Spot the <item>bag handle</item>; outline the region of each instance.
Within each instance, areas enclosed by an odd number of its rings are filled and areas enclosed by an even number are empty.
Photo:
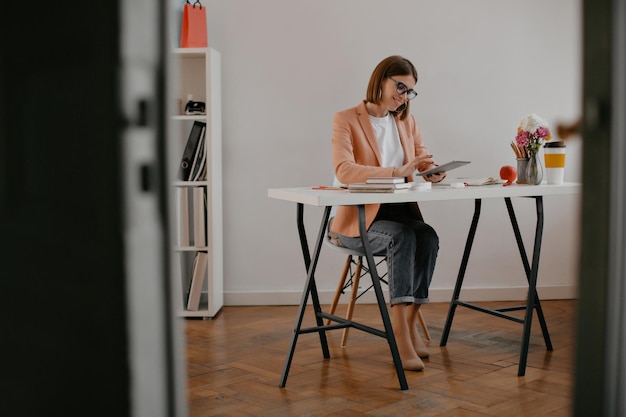
[[[193,3],[193,8],[195,8],[197,4],[201,10],[202,6],[201,1],[197,0]],[[189,0],[186,0],[186,4],[192,4]]]

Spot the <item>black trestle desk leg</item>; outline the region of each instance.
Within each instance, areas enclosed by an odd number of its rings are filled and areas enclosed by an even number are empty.
[[[320,303],[316,284],[314,276],[324,239],[327,229],[331,208],[330,206],[325,208],[317,238],[313,259],[306,268],[310,276],[308,289],[310,293],[316,321],[316,326],[321,329],[318,331],[324,359],[330,359],[330,354],[326,335],[326,331],[322,328],[324,325],[323,319],[321,314],[322,310]],[[305,237],[301,239],[301,245],[303,241],[306,244],[306,235],[300,235]],[[300,233],[304,233],[304,227],[302,222],[302,228],[299,227]]]
[[[294,354],[303,319],[308,299],[310,292],[316,315],[316,322],[318,327],[323,326],[323,320],[317,313],[321,311],[314,275],[315,270],[323,242],[323,238],[328,222],[331,207],[326,207],[324,213],[321,223],[316,244],[313,261],[311,260],[303,218],[303,212],[304,208],[302,203],[297,203],[297,223],[300,241],[307,274],[307,278],[301,299],[288,353],[284,365],[279,386],[281,388],[285,387],[290,367]],[[319,336],[324,358],[328,359],[330,356],[326,335],[324,330],[319,330]]]
[[[469,258],[481,212],[481,199],[475,199],[475,208],[464,251],[455,286],[446,321],[441,337],[440,346],[446,346],[455,312],[459,298]]]
[[[362,205],[358,205],[359,230],[363,245],[366,258],[368,265],[373,286],[378,303],[379,308],[385,331],[385,335],[389,345],[395,367],[401,390],[408,390],[408,385],[398,350],[397,344],[390,319],[376,266],[367,236],[367,230],[365,226],[365,207]]]
[[[510,198],[505,198],[505,200],[513,228],[523,264],[528,283],[530,286],[531,278],[531,269],[521,236],[512,204]],[[553,349],[547,326],[538,295],[536,293],[535,300],[535,307],[547,350],[552,351]],[[537,197],[532,197],[536,199],[537,217],[538,221],[536,234],[535,237],[535,244],[540,249],[542,237],[543,219],[543,211],[542,196]],[[539,253],[537,253],[537,264],[538,266]],[[539,223],[539,219],[541,219],[541,226]],[[533,254],[533,259],[535,255]]]
[[[510,198],[505,198],[505,200],[515,235],[527,278],[529,287],[527,302],[524,321],[524,326],[520,356],[520,361],[518,371],[518,376],[524,376],[527,362],[527,358],[532,321],[533,310],[536,309],[547,350],[552,351],[553,349],[544,315],[536,289],[541,246],[544,217],[542,196],[535,196],[537,221],[536,226],[533,251],[532,265],[529,265],[528,258],[525,250]]]

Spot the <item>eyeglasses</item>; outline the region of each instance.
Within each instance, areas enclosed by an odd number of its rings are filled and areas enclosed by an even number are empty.
[[[403,83],[395,80],[391,78],[389,78],[391,81],[395,83],[397,93],[401,95],[403,94],[407,94],[407,99],[410,100],[414,99],[418,94],[415,90],[410,89]]]

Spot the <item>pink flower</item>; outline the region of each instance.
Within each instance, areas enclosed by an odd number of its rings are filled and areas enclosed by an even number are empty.
[[[538,136],[542,139],[546,140],[550,135],[550,132],[548,128],[543,126],[539,126],[541,127],[538,127],[535,133]]]
[[[526,147],[529,143],[530,139],[529,136],[529,132],[524,130],[519,130],[517,134],[515,139],[517,144],[522,147]]]

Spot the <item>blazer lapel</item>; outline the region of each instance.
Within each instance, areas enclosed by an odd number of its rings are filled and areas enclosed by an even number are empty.
[[[359,122],[367,140],[375,155],[379,166],[382,166],[382,157],[369,116],[366,109],[365,102],[366,101],[362,101],[357,107],[357,113]]]

